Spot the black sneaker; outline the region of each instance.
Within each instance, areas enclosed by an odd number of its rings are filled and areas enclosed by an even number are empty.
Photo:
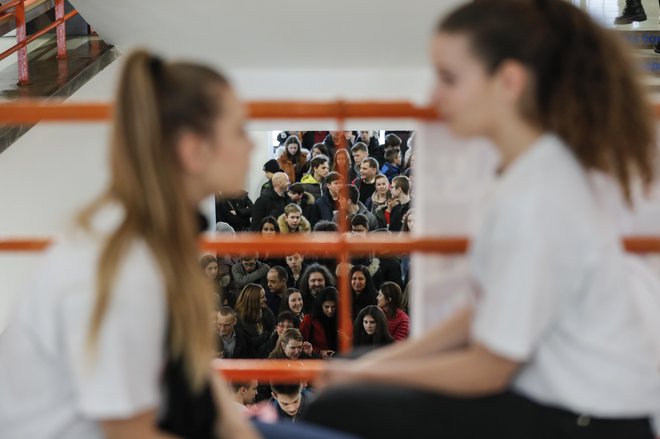
[[[660,42],[659,42],[654,45],[653,50],[656,54],[660,54]]]
[[[635,5],[626,4],[626,5],[621,15],[615,18],[614,23],[616,25],[623,25],[630,24],[634,22],[639,22],[648,20],[643,7],[640,3]]]

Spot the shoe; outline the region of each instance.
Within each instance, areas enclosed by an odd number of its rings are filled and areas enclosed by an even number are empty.
[[[653,50],[656,54],[660,54],[660,42],[659,42],[654,45]]]
[[[632,24],[630,23],[645,21],[647,18],[645,11],[642,5],[641,0],[626,0],[626,4],[620,16],[616,17],[613,24],[619,25]]]

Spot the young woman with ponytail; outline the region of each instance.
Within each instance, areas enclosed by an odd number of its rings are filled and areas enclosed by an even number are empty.
[[[261,436],[236,411],[227,387],[210,367],[216,345],[211,319],[216,307],[212,287],[198,267],[197,208],[202,200],[215,192],[238,193],[242,188],[252,146],[244,127],[246,114],[227,80],[218,72],[198,64],[165,62],[141,50],[126,56],[116,98],[110,152],[110,180],[106,192],[79,215],[79,220],[70,233],[47,250],[45,271],[22,298],[14,318],[0,339],[0,435],[3,439],[26,438],[256,438]],[[260,427],[267,437],[276,437]]]
[[[654,296],[657,322],[660,285],[651,273],[631,275],[632,261],[625,255],[615,224],[592,182],[593,174],[610,178],[620,189],[623,199],[632,205],[635,186],[648,187],[654,180],[657,161],[653,115],[629,56],[617,37],[595,24],[585,13],[563,0],[487,0],[467,3],[440,21],[431,49],[438,80],[433,98],[452,132],[464,137],[487,136],[498,148],[502,159],[501,174],[472,243],[470,273],[476,287],[476,303],[420,337],[388,347],[351,362],[330,363],[320,385],[331,386],[309,408],[305,419],[372,438],[427,437],[460,438],[546,438],[653,439],[650,418],[660,413],[660,360],[657,356],[660,338],[640,304]],[[384,418],[382,413],[397,413],[396,417]],[[359,422],[350,415],[360,410]]]

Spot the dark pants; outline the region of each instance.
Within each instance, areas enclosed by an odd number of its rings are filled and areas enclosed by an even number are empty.
[[[491,437],[511,439],[559,439],[564,438],[587,439],[654,439],[648,419],[626,420],[607,420],[583,417],[561,410],[541,406],[515,394],[507,393],[488,397],[464,399],[443,396],[439,394],[397,387],[368,384],[359,384],[345,387],[337,387],[323,393],[308,406],[302,417],[305,421],[353,433],[366,439],[408,438],[479,439]]]
[[[303,423],[279,422],[273,424],[256,421],[252,423],[264,439],[360,439],[352,435],[317,426]]]

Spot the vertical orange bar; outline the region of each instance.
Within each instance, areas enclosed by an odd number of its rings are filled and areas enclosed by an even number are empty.
[[[57,52],[57,59],[67,59],[66,36],[66,25],[63,20],[56,28]],[[64,16],[65,9],[64,8],[64,0],[55,0],[55,17],[56,21],[62,20]]]
[[[340,336],[339,339],[339,346],[340,352],[346,352],[350,350],[352,346],[352,323],[351,319],[352,303],[352,299],[350,289],[350,281],[348,277],[349,271],[347,267],[350,262],[350,255],[347,247],[345,243],[348,238],[349,227],[347,217],[348,213],[347,208],[345,203],[341,203],[338,214],[340,237],[342,241],[342,251],[339,258],[339,266],[340,268],[337,281],[339,293],[338,314]],[[339,144],[336,149],[346,149],[346,140],[343,134],[345,126],[345,106],[343,101],[338,101],[337,106],[339,138]],[[340,168],[340,172],[343,184],[341,190],[340,197],[347,198],[348,194],[347,184],[349,184],[348,177],[348,170],[351,165],[349,158],[347,168]]]
[[[22,0],[16,5],[15,10],[16,34],[17,44],[25,42],[27,37],[26,34],[25,9],[24,0]],[[30,83],[29,76],[27,54],[27,46],[18,50],[17,54],[18,56],[18,85],[27,85]]]

